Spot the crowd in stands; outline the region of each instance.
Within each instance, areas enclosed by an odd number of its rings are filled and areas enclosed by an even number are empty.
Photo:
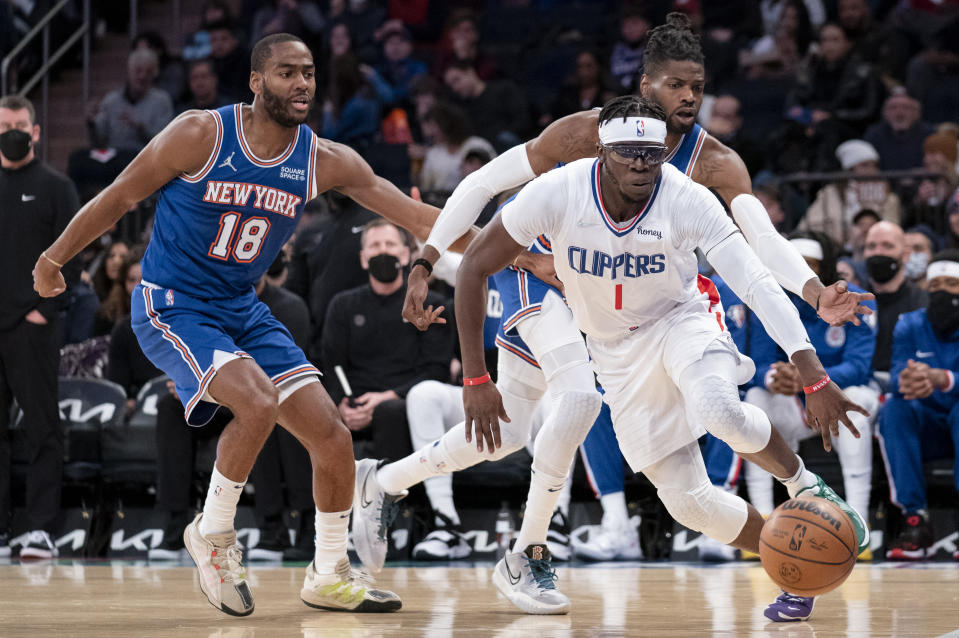
[[[670,10],[686,12],[701,35],[706,58],[707,88],[698,121],[742,157],[775,227],[786,235],[801,230],[834,253],[835,275],[877,295],[866,367],[848,386],[871,386],[887,398],[873,431],[904,450],[885,459],[898,484],[909,484],[906,531],[925,543],[930,537],[921,465],[931,455],[956,456],[959,444],[959,390],[954,382],[956,323],[925,333],[926,307],[959,313],[927,286],[926,270],[959,246],[959,3],[921,0],[744,0],[708,1],[529,0],[395,1],[359,0],[204,0],[198,29],[178,44],[153,31],[137,36],[111,91],[87,112],[89,144],[71,155],[69,172],[84,202],[116,176],[130,158],[179,113],[249,100],[250,46],[265,34],[293,32],[311,46],[317,66],[317,96],[308,123],[319,135],[354,147],[379,173],[401,187],[418,186],[424,200],[440,206],[464,176],[567,114],[601,106],[613,96],[638,90],[645,39]],[[457,383],[455,322],[420,333],[400,321],[405,270],[418,248],[402,229],[372,221],[375,215],[332,192],[309,204],[297,233],[263,283],[291,295],[307,314],[295,337],[325,374],[324,382],[355,437],[357,453],[398,458],[412,451],[403,399],[422,380]],[[156,371],[138,352],[129,327],[129,292],[139,279],[139,260],[151,228],[150,204],[82,253],[82,280],[70,290],[63,373],[84,375],[95,369],[125,388],[131,400]],[[183,485],[163,483],[157,494],[179,529],[184,519]],[[769,376],[765,394],[796,394],[795,384]],[[161,412],[164,430],[186,427],[173,408]],[[438,281],[433,304],[450,307],[451,287]],[[939,369],[913,359],[935,347]],[[342,368],[353,387],[344,388],[334,368]],[[289,496],[292,508],[309,508],[301,497]],[[6,42],[7,23],[0,19],[0,46]],[[832,346],[838,337],[830,331],[822,338]]]

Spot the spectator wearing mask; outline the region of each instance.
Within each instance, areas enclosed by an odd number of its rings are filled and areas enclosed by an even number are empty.
[[[901,227],[889,221],[880,221],[872,226],[866,236],[864,254],[869,281],[869,290],[876,295],[876,319],[877,323],[876,346],[872,367],[881,383],[885,381],[883,372],[888,373],[893,349],[893,332],[900,315],[925,306],[927,301],[926,293],[906,278],[904,266],[910,256]]]
[[[3,273],[0,301],[0,556],[9,556],[8,534],[12,511],[10,476],[11,444],[9,430],[12,400],[16,400],[22,411],[26,454],[30,461],[26,476],[25,525],[30,534],[20,551],[20,558],[51,558],[58,554],[50,536],[59,515],[64,446],[58,411],[58,376],[60,332],[60,305],[67,297],[43,299],[32,289],[31,273],[44,250],[65,228],[79,207],[77,193],[70,180],[36,158],[35,149],[41,132],[32,103],[22,96],[0,97],[0,228],[4,246],[0,250],[0,267]],[[79,273],[78,263],[73,260],[62,269],[68,287],[76,284]]]
[[[450,194],[462,179],[461,166],[466,156],[472,151],[477,150],[485,153],[492,158],[496,156],[494,149],[485,139],[472,135],[468,116],[457,106],[441,102],[433,106],[426,114],[421,124],[424,134],[433,141],[432,145],[427,149],[419,180],[421,191],[436,191]]]
[[[797,229],[825,232],[835,244],[842,246],[847,242],[851,223],[855,215],[864,208],[875,210],[883,220],[899,223],[901,206],[898,197],[890,190],[886,180],[868,180],[859,179],[832,183],[822,187]],[[870,175],[878,173],[879,156],[874,147],[862,140],[850,140],[838,146],[835,153],[844,171],[850,171],[857,175]]]
[[[938,249],[939,239],[927,225],[918,225],[905,230],[905,239],[909,255],[904,268],[906,277],[925,291],[928,284],[926,277],[926,271],[933,255]]]
[[[507,80],[485,82],[470,65],[457,63],[446,70],[443,76],[445,84],[452,92],[454,101],[468,113],[474,125],[476,134],[491,142],[498,152],[521,143],[527,128],[527,105],[525,96],[519,87]]]
[[[610,57],[609,64],[610,72],[616,84],[618,93],[622,94],[631,93],[638,88],[639,78],[642,72],[646,40],[651,25],[639,6],[627,5],[622,9],[620,24],[620,37],[614,45]]]
[[[190,63],[188,67],[188,75],[189,95],[188,100],[177,107],[177,113],[192,109],[209,109],[214,110],[232,102],[225,96],[221,95],[219,88],[219,82],[215,70],[215,63],[210,59],[199,59]]]
[[[94,147],[127,150],[138,152],[173,119],[173,103],[170,95],[161,89],[155,87],[154,82],[158,72],[158,58],[150,48],[139,48],[130,53],[127,60],[127,80],[123,89],[116,89],[108,92],[96,109],[87,114]]]
[[[933,131],[932,126],[920,120],[921,106],[919,102],[908,94],[903,87],[896,87],[885,101],[882,110],[882,119],[868,128],[863,139],[876,149],[880,157],[879,164],[881,171],[917,168],[923,165],[923,142]]]
[[[453,336],[450,324],[436,324],[423,333],[401,318],[406,288],[403,269],[410,264],[410,243],[404,231],[384,220],[376,219],[365,227],[361,240],[360,260],[368,275],[368,284],[337,294],[330,302],[323,328],[322,358],[327,386],[345,424],[354,433],[354,440],[371,439],[371,455],[377,458],[400,458],[412,452],[404,398],[411,387],[426,379],[448,381],[453,350]],[[337,366],[342,368],[353,392],[349,397],[334,371]],[[431,292],[425,303],[439,308],[445,301]]]
[[[880,443],[884,451],[893,500],[904,513],[904,524],[899,534],[888,546],[887,558],[898,560],[920,560],[925,558],[934,538],[929,518],[922,462],[939,458],[959,459],[959,372],[959,251],[952,249],[935,254],[927,270],[929,298],[925,307],[903,315],[895,327],[892,360],[892,396],[886,402],[880,416]],[[954,470],[954,483],[959,489],[959,465]],[[959,561],[959,551],[953,557]]]

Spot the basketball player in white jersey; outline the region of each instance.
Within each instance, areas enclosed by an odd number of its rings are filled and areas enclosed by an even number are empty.
[[[357,471],[358,509],[354,521],[354,539],[363,562],[375,570],[381,567],[386,550],[385,531],[394,496],[425,478],[500,457],[521,446],[530,432],[525,406],[543,394],[548,380],[551,392],[579,397],[590,393],[588,375],[572,373],[572,369],[587,370],[586,350],[573,345],[579,334],[557,289],[530,300],[515,313],[514,335],[502,334],[499,386],[512,419],[501,448],[480,456],[452,443],[463,431],[455,427],[439,442],[377,471],[372,461]],[[775,232],[761,203],[749,193],[749,176],[737,155],[694,125],[702,97],[703,59],[698,40],[680,14],[671,14],[668,24],[654,29],[647,47],[644,90],[669,107],[667,144],[672,162],[697,181],[711,187],[731,204],[737,223],[780,283],[819,309],[820,316],[832,323],[858,322],[856,313],[870,312],[859,302],[872,296],[846,292],[843,281],[826,289],[799,254]],[[559,120],[526,145],[514,147],[465,179],[455,192],[434,226],[421,259],[415,262],[409,279],[405,318],[425,330],[442,309],[422,308],[430,270],[452,241],[467,231],[489,199],[499,192],[519,186],[558,164],[596,155],[598,110],[577,113]],[[534,474],[518,543],[537,542],[545,538],[557,488],[565,474],[554,462],[550,473],[534,462]],[[543,428],[552,435],[539,457],[565,458],[568,444],[581,441],[580,430],[586,413],[566,412],[562,429]],[[794,476],[802,470],[801,460],[795,455],[780,449],[778,477]],[[535,291],[528,282],[538,281],[531,272],[516,275],[522,298]],[[542,282],[559,283],[541,263],[535,272]],[[556,599],[546,605],[550,614],[568,608],[568,601]],[[536,265],[535,255],[524,253],[524,264]],[[523,608],[541,613],[542,605],[530,603]]]
[[[757,552],[763,517],[741,499],[711,485],[696,439],[708,430],[746,458],[780,445],[764,412],[739,400],[737,384],[754,375],[752,362],[737,351],[716,309],[718,301],[699,280],[695,250],[699,248],[726,282],[757,313],[769,333],[797,367],[814,414],[824,413],[819,429],[837,433],[840,421],[858,436],[845,411],[863,411],[839,392],[815,356],[795,309],[711,193],[669,165],[661,165],[667,154],[665,114],[659,106],[641,98],[616,98],[600,112],[598,157],[579,160],[542,176],[526,186],[472,242],[458,271],[456,303],[465,380],[466,436],[495,449],[500,445],[501,420],[509,419],[495,384],[489,383],[481,343],[485,277],[503,268],[542,234],[550,237],[557,271],[578,328],[587,335],[587,343],[624,455],[634,470],[646,473],[672,516],[681,524],[735,547]],[[499,589],[516,603],[519,594],[556,587],[543,544],[518,545],[497,564],[492,578]],[[832,500],[849,512],[849,507],[802,464],[794,476],[779,473],[792,496],[805,492]]]

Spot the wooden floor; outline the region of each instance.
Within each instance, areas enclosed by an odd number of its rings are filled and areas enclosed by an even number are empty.
[[[490,564],[467,567],[408,566],[387,568],[377,582],[401,594],[405,607],[396,614],[372,615],[320,612],[305,607],[298,598],[303,576],[303,567],[251,567],[250,573],[257,609],[249,618],[230,618],[213,609],[201,594],[191,566],[156,567],[141,563],[102,563],[67,561],[25,564],[8,561],[0,566],[0,637],[61,635],[83,637],[144,636],[201,636],[205,638],[411,636],[442,638],[449,636],[547,638],[563,636],[800,636],[938,636],[959,630],[959,564],[914,565],[859,565],[842,588],[818,600],[812,622],[779,625],[767,622],[761,611],[778,592],[757,564],[738,563],[712,567],[695,564],[658,563],[559,568],[559,586],[571,599],[573,607],[569,616],[525,616],[497,595],[490,579]]]

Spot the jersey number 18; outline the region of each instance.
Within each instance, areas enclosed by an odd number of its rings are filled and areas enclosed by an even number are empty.
[[[219,232],[209,251],[209,256],[225,261],[229,261],[231,252],[235,261],[242,263],[247,263],[252,261],[257,257],[270,226],[269,221],[263,217],[251,217],[239,225],[241,215],[233,211],[222,214],[219,221]]]

